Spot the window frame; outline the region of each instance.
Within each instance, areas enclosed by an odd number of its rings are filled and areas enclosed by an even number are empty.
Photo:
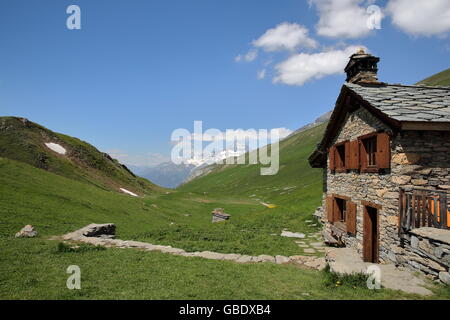
[[[334,212],[334,218],[333,225],[339,229],[345,232],[347,232],[347,215],[348,203],[352,199],[349,197],[336,194],[332,194],[334,210],[338,210]],[[343,205],[344,206],[340,207],[337,200],[342,201]],[[344,217],[344,220],[341,219],[341,217]],[[339,219],[336,218],[339,216]]]
[[[366,158],[367,164],[367,168],[377,168],[378,163],[377,162],[377,141],[377,137],[375,136],[371,136],[373,137],[369,137],[362,139],[362,144],[363,142],[365,149],[366,147],[366,153],[367,157]]]
[[[369,134],[363,135],[357,138],[359,142],[360,148],[359,154],[360,158],[360,172],[363,173],[377,173],[379,172],[377,156],[378,148],[377,141],[377,137],[379,133],[380,132],[374,132]],[[369,165],[369,153],[367,152],[366,145],[366,141],[374,138],[375,142],[375,148],[374,152],[375,164],[373,165]],[[366,161],[366,167],[364,168],[362,164],[361,158],[363,154],[366,156],[365,163]],[[361,148],[364,148],[364,152],[362,152]]]
[[[347,140],[335,144],[333,145],[334,155],[334,171],[338,173],[342,173],[347,171],[348,169],[347,159],[348,157],[346,148],[346,144],[350,142]]]

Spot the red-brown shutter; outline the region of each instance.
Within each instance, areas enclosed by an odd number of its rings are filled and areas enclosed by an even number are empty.
[[[362,140],[359,140],[359,155],[361,172],[365,172],[367,169],[367,153],[364,144]]]
[[[381,169],[389,169],[390,167],[390,138],[388,134],[383,132],[384,133],[381,133],[377,134],[377,144],[376,163],[378,168]]]
[[[332,146],[329,151],[329,162],[330,170],[333,171],[334,171],[336,167],[335,166],[335,150],[336,150],[335,146]]]
[[[357,212],[357,207],[355,202],[347,201],[346,208],[347,208],[346,223],[347,228],[347,232],[352,235],[356,235]]]
[[[334,201],[333,197],[329,196],[328,196],[326,200],[326,202],[327,218],[328,222],[333,223],[334,221]]]
[[[355,169],[355,170],[359,169],[359,145],[358,140],[354,140],[350,142],[350,161],[349,159],[350,164],[349,169]]]
[[[345,144],[345,156],[344,163],[343,167],[348,170],[351,167],[350,162],[350,141],[346,141]]]

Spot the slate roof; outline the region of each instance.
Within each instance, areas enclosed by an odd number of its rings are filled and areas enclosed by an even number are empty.
[[[347,83],[344,85],[373,106],[392,119],[402,122],[406,121],[417,122],[450,122],[450,87],[438,87],[416,86],[397,85],[367,86],[362,86],[357,84]]]

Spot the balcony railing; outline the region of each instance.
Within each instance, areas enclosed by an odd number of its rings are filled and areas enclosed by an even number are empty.
[[[409,189],[400,189],[400,199],[399,232],[401,233],[409,231],[416,228],[425,227],[432,227],[442,229],[450,229],[450,214],[447,193],[444,191],[439,191],[426,189],[413,188]]]

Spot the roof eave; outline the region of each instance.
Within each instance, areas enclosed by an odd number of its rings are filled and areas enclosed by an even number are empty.
[[[326,168],[326,153],[332,139],[340,128],[340,123],[345,119],[346,112],[342,112],[347,105],[345,102],[349,97],[355,98],[359,105],[364,107],[376,117],[385,123],[394,130],[397,131],[401,129],[401,123],[398,121],[391,118],[372,105],[355,92],[345,85],[343,85],[340,93],[336,102],[336,105],[331,116],[323,138],[316,149],[311,155],[309,159],[310,165],[314,168]]]

